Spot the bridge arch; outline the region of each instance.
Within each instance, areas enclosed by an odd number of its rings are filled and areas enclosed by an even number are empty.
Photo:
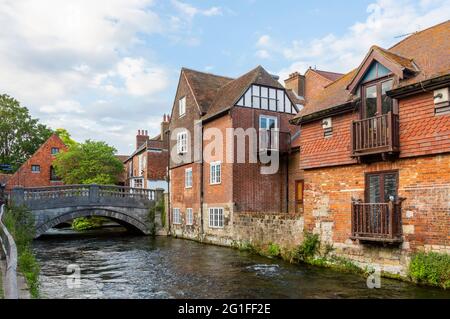
[[[96,216],[97,217],[106,217],[111,219],[126,227],[131,229],[136,230],[141,233],[147,235],[150,233],[148,225],[139,219],[122,212],[118,210],[109,209],[100,207],[92,207],[88,208],[82,208],[69,211],[57,216],[57,217],[48,220],[36,226],[35,238],[38,238],[50,229],[60,224],[76,218]]]

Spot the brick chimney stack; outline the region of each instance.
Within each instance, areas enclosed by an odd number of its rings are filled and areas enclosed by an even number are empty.
[[[161,136],[160,136],[162,141],[164,141],[168,140],[168,134],[165,134],[165,132],[169,129],[170,121],[170,116],[165,114],[164,114],[163,118],[163,122],[161,124]]]
[[[138,148],[147,142],[149,138],[147,130],[138,130],[138,132],[136,136],[136,149]]]
[[[291,74],[290,74],[288,79],[285,80],[285,85],[286,89],[291,89],[296,95],[300,97],[304,97],[305,95],[305,76],[301,75],[299,72],[295,72]]]

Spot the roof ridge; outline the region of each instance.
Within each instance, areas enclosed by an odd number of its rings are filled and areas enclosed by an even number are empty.
[[[447,19],[447,20],[437,24],[424,29],[419,31],[414,32],[402,40],[398,42],[389,48],[388,50],[391,50],[412,37],[424,32],[429,31],[429,30],[437,27],[450,22],[450,19]]]
[[[220,75],[208,72],[201,71],[185,67],[182,67],[182,70],[194,72],[212,76],[219,77],[227,79],[233,80],[236,79],[228,76],[226,76]]]

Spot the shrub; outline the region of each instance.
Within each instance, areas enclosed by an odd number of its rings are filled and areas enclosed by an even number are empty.
[[[281,252],[280,246],[279,245],[274,243],[270,243],[268,248],[268,252],[269,256],[276,257],[280,256]]]
[[[319,235],[317,234],[313,234],[305,231],[304,235],[304,239],[302,243],[297,249],[297,258],[303,261],[306,261],[314,257],[318,252],[320,248],[320,244]]]
[[[31,244],[35,234],[34,219],[30,211],[23,207],[9,207],[4,217],[4,222],[16,242],[18,253],[18,270],[24,275],[30,290],[31,296],[36,299],[39,295],[39,273],[40,271],[39,266],[33,253],[31,248]]]
[[[409,275],[412,280],[418,283],[442,287],[446,289],[450,287],[450,255],[431,252],[430,253],[418,252],[412,258],[409,267]]]
[[[98,228],[102,227],[103,223],[108,219],[106,219],[102,217],[92,216],[94,217],[82,217],[74,219],[72,223],[72,229],[73,229],[77,231],[81,231]]]

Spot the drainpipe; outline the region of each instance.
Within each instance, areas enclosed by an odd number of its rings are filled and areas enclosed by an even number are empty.
[[[200,170],[200,184],[201,182],[200,189],[200,204],[201,222],[201,226],[200,231],[201,235],[201,239],[203,242],[204,230],[204,211],[203,207],[204,197],[204,175],[203,168],[204,170],[203,151],[203,124],[202,124],[200,129],[201,137],[201,149]]]
[[[291,144],[291,134],[289,131],[288,135],[289,147],[286,157],[286,174],[285,178],[286,186],[286,195],[285,193],[286,201],[286,213],[289,213],[289,162],[291,151],[290,146],[291,148],[290,142]]]
[[[170,166],[171,160],[170,141],[170,130],[168,130],[163,134],[167,134],[168,142],[167,141],[168,149],[168,153],[167,174],[167,181],[168,199],[167,204],[168,202],[167,209],[167,213],[166,211],[167,216],[168,228],[169,234],[171,234],[171,196],[170,177]]]

